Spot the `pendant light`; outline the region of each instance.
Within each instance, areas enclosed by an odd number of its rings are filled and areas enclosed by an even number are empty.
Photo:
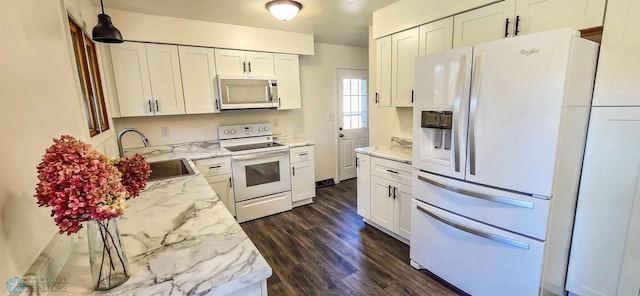
[[[102,0],[100,0],[101,7],[102,13],[97,15],[98,19],[97,25],[93,28],[92,33],[92,39],[97,42],[110,43],[120,43],[124,42],[123,38],[119,30],[112,24],[110,16],[106,15],[104,12],[104,8]]]
[[[275,0],[269,2],[265,5],[272,15],[276,18],[283,21],[288,21],[294,18],[302,8],[302,4],[296,1],[290,0]]]

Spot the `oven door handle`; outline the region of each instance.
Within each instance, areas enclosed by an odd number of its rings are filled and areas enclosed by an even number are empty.
[[[242,161],[251,160],[274,156],[287,155],[289,152],[285,150],[282,151],[270,152],[253,153],[245,155],[240,155],[232,156],[232,160],[237,161]]]

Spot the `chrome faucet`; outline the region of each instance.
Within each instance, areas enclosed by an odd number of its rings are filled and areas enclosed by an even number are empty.
[[[144,147],[148,147],[151,145],[150,144],[148,140],[144,134],[138,130],[134,128],[127,128],[118,132],[117,137],[117,143],[119,151],[119,155],[121,159],[125,157],[124,149],[123,148],[122,144],[122,140],[121,140],[124,135],[125,134],[129,132],[134,132],[138,134],[141,138]]]

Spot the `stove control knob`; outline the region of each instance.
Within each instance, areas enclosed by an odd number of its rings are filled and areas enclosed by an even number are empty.
[[[264,127],[264,129],[262,129],[266,132],[269,131],[269,127]]]
[[[229,130],[224,130],[224,134],[227,135],[229,134]]]
[[[259,132],[263,132],[263,128],[261,127],[259,128],[258,129]]]
[[[234,130],[229,131],[232,133],[230,134],[234,134],[237,132]]]

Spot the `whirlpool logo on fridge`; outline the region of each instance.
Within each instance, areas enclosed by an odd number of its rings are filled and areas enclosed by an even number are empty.
[[[536,54],[540,52],[540,49],[534,48],[530,48],[532,49],[521,49],[520,52],[522,55],[529,56],[533,54]]]

